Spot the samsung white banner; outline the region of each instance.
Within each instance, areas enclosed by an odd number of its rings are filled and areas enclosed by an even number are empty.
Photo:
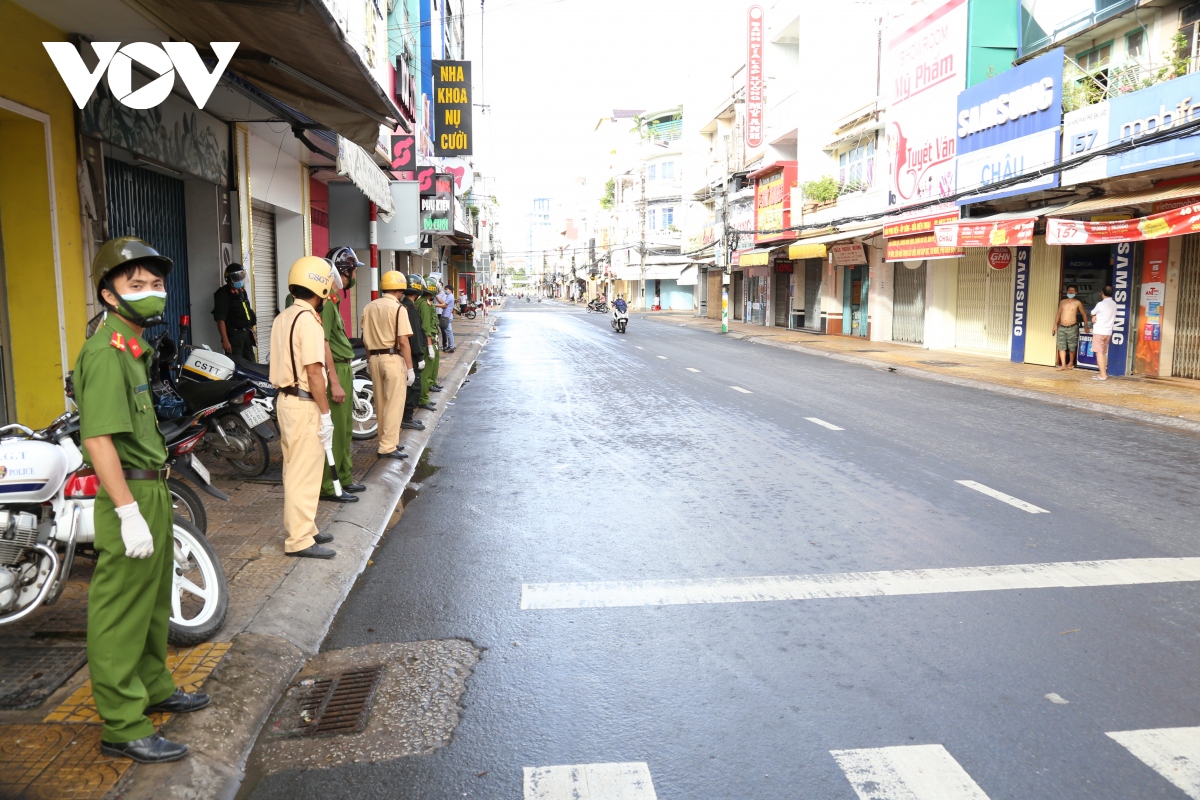
[[[1035,172],[1040,169],[1052,167],[1056,164],[1059,133],[1056,127],[959,156],[957,160],[957,185],[960,192],[985,188],[1000,181]],[[1006,187],[1003,191],[1007,193],[1027,192],[1056,185],[1056,176],[1052,173],[1033,180]]]

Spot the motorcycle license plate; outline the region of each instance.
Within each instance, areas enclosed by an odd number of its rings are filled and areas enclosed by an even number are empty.
[[[194,454],[189,454],[189,462],[190,466],[205,483],[211,484],[211,476],[209,471],[199,460]]]
[[[269,414],[259,406],[255,405],[247,405],[240,413],[243,420],[248,427],[253,428],[260,424],[267,422],[269,419]]]

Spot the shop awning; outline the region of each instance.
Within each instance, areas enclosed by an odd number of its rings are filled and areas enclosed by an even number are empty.
[[[698,281],[698,266],[687,266],[681,272],[677,280],[678,286],[686,286],[697,285]]]
[[[856,238],[866,238],[882,232],[882,222],[873,222],[867,225],[857,226],[848,226],[840,230],[818,236],[808,237],[790,245],[788,252],[789,258],[793,260],[799,260],[813,258],[825,258],[828,253],[826,245],[835,242]]]
[[[346,177],[372,202],[376,204],[380,219],[384,222],[389,222],[396,210],[389,180],[367,152],[350,140],[339,136],[336,167],[338,174]]]
[[[766,266],[769,262],[771,252],[777,248],[772,247],[759,248],[741,252],[740,255],[735,254],[739,259],[737,263],[741,266]]]
[[[1140,191],[1115,194],[1083,200],[1060,207],[1054,212],[1054,216],[1075,216],[1121,208],[1135,208],[1139,206],[1152,205],[1169,201],[1200,196],[1200,181],[1166,187],[1154,187]]]
[[[169,30],[197,47],[203,54],[214,41],[240,42],[229,69],[304,114],[372,152],[379,137],[379,124],[392,128],[398,123],[409,130],[398,107],[373,77],[324,2],[264,2],[260,0],[225,0],[221,2],[196,2],[192,0],[139,0],[137,5],[162,22]],[[387,41],[383,41],[377,58],[387,59]]]
[[[939,224],[934,227],[938,244],[943,247],[1028,246],[1032,244],[1034,228],[1037,218],[1061,211],[1062,205],[1015,211]]]

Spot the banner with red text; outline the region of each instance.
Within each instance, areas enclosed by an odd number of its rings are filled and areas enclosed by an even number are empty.
[[[1091,221],[1060,219],[1047,219],[1046,244],[1057,245],[1105,244],[1143,241],[1200,232],[1200,205],[1189,205],[1144,217],[1124,220]]]
[[[1028,246],[1032,244],[1035,219],[1029,218],[987,222],[975,222],[965,221],[952,224],[938,224],[935,229],[939,245],[949,247]]]

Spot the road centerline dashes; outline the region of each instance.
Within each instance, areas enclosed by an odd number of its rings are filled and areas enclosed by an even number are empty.
[[[666,356],[658,355],[657,358],[665,360],[668,360]]]
[[[738,392],[747,394],[754,393],[749,390],[743,388],[739,386],[734,385],[729,387]]]
[[[686,370],[690,372],[697,373],[701,372],[700,371],[700,370],[691,367],[687,367]]]
[[[575,609],[782,601],[1062,588],[1110,587],[1200,581],[1200,556],[1040,563],[864,572],[697,579],[677,579],[559,583],[528,583],[521,586],[520,609],[525,610]]]
[[[957,483],[1010,505],[1032,514],[1051,513],[1047,510],[972,480],[956,480]]]
[[[844,431],[845,429],[815,417],[805,417],[806,420],[818,425],[834,431]]]

